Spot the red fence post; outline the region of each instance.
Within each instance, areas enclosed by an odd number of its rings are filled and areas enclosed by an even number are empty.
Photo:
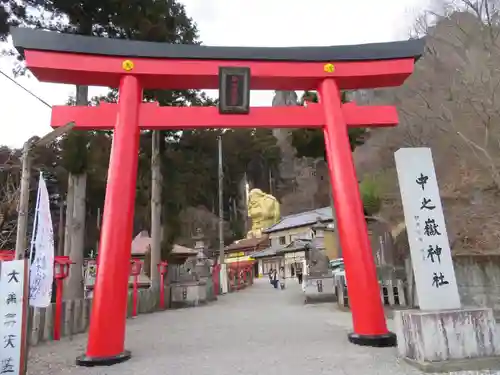
[[[56,256],[54,260],[54,276],[56,280],[56,301],[54,322],[53,335],[53,339],[56,341],[60,340],[61,336],[62,305],[63,299],[63,282],[69,275],[70,265],[75,263],[72,263],[68,256]]]
[[[242,277],[241,272],[241,268],[240,270],[239,266],[238,266],[235,273],[236,279],[236,290],[239,291],[241,287]]]
[[[228,273],[230,282],[230,291],[232,292],[235,290],[237,279],[235,271],[231,268],[230,268]]]
[[[219,295],[220,295],[220,271],[221,267],[220,264],[215,264],[212,270],[212,279],[214,287],[214,292],[216,296]]]
[[[6,262],[10,260],[14,260],[15,256],[15,254],[14,250],[0,250],[0,261],[2,261]]]
[[[168,263],[167,261],[163,261],[159,263],[158,262],[157,268],[158,266],[158,271],[160,275],[160,292],[159,305],[160,309],[164,310],[165,308],[165,275],[167,274],[168,268]]]
[[[15,251],[13,250],[0,250],[0,261],[9,261],[14,260],[15,256]]]

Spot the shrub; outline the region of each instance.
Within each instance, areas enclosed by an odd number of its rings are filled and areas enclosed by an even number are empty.
[[[372,216],[378,213],[381,209],[382,201],[379,187],[375,178],[371,177],[365,177],[361,182],[359,187],[360,189],[360,193],[363,204],[365,215]]]

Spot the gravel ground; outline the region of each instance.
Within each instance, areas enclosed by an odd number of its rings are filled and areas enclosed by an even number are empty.
[[[65,340],[55,343],[43,344],[30,350],[29,374],[34,375],[86,375],[130,375],[195,375],[263,374],[270,375],[321,375],[326,374],[363,375],[422,374],[398,359],[394,348],[372,348],[356,346],[348,343],[346,335],[351,325],[350,314],[336,310],[333,304],[303,305],[300,286],[291,280],[284,291],[273,289],[266,279],[261,279],[248,289],[221,297],[218,301],[203,307],[170,311],[140,316],[136,319],[127,321],[127,349],[132,351],[132,360],[109,367],[86,368],[74,366],[75,357],[85,351],[86,335],[75,336],[71,341]]]

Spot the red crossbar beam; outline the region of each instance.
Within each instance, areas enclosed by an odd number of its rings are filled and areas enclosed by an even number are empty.
[[[297,128],[301,127],[310,128],[319,128],[325,124],[323,109],[320,104],[310,104],[306,107],[298,106],[268,107],[253,107],[248,115],[220,115],[216,107],[161,107],[156,103],[144,103],[141,108],[139,121],[141,129],[183,129],[206,128]],[[51,126],[56,128],[73,121],[76,128],[102,130],[112,130],[117,119],[117,104],[102,103],[95,107],[73,106],[54,106],[52,110]],[[342,108],[346,123],[351,127],[383,127],[394,126],[398,124],[398,115],[395,106],[358,106],[354,103],[346,103]]]

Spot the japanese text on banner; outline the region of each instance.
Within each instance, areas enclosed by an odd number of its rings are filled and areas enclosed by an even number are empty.
[[[51,216],[49,194],[44,180],[42,175],[40,175],[36,219],[36,230],[35,239],[32,248],[34,254],[30,270],[30,304],[35,307],[46,307],[51,304],[51,299],[53,280],[54,254],[54,244],[52,220]]]

